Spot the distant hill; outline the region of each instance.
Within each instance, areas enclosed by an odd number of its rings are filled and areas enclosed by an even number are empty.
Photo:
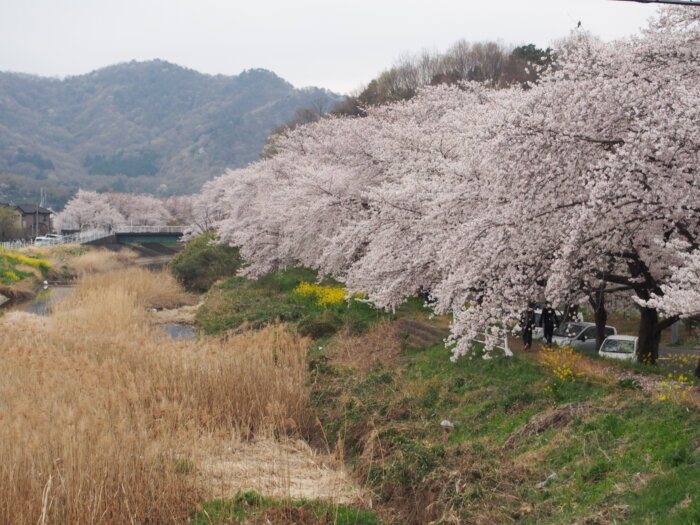
[[[228,167],[241,167],[258,158],[268,135],[275,127],[291,119],[300,108],[318,105],[329,107],[342,100],[341,96],[319,88],[297,89],[270,71],[259,69],[248,70],[236,76],[207,75],[160,60],[118,64],[86,74],[61,80],[14,73],[0,73],[0,201],[13,200],[12,190],[21,180],[23,193],[33,193],[26,187],[106,189],[167,194],[197,192],[203,182],[222,173]],[[49,201],[64,198],[49,194]]]

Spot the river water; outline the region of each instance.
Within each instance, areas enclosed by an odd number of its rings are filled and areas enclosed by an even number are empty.
[[[47,316],[51,314],[54,309],[58,304],[60,308],[60,301],[70,295],[74,288],[73,286],[48,286],[41,290],[34,299],[25,303],[18,305],[13,309],[43,316]],[[166,323],[158,326],[173,339],[177,339],[192,340],[196,338],[196,332],[191,326],[179,323]]]

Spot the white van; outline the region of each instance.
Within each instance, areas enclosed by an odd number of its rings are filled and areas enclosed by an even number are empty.
[[[36,237],[34,240],[34,244],[40,246],[59,244],[61,244],[63,240],[63,236],[58,234],[45,234],[47,235]]]
[[[637,359],[638,341],[638,337],[634,336],[618,335],[606,337],[599,351],[599,355],[609,358],[621,360],[628,360],[632,361]]]

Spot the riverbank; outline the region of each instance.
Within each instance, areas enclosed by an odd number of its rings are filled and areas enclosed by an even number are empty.
[[[253,281],[221,277],[193,306],[171,275],[133,266],[110,273],[85,273],[75,291],[48,319],[16,312],[0,318],[0,415],[8,424],[0,428],[0,519],[9,523],[37,523],[45,511],[47,523],[94,523],[103,514],[105,523],[162,522],[227,525],[237,523],[371,524],[382,523],[694,523],[700,520],[700,445],[697,441],[700,415],[680,389],[644,379],[653,372],[609,364],[628,375],[610,374],[605,363],[561,351],[484,360],[478,355],[452,363],[442,341],[446,319],[432,317],[419,300],[410,300],[393,315],[374,310],[357,298],[348,305],[339,282],[319,282],[309,269],[290,268]],[[196,340],[173,340],[158,327],[158,322],[193,316],[202,333]]]
[[[248,489],[263,489],[275,485],[292,497],[315,497],[319,495],[353,502],[362,491],[346,480],[338,461],[294,444],[314,423],[308,411],[306,348],[310,342],[279,324],[241,335],[183,341],[171,339],[154,324],[149,313],[151,309],[181,305],[183,292],[170,275],[133,267],[114,272],[84,275],[74,290],[48,318],[21,312],[11,312],[0,318],[0,414],[4,422],[0,429],[0,520],[4,523],[186,523],[201,503]],[[242,472],[257,469],[257,485]],[[263,457],[277,465],[265,475]],[[303,479],[324,480],[322,486],[312,487]]]
[[[23,304],[33,300],[39,295],[46,292],[46,287],[67,286],[73,285],[81,276],[95,273],[108,272],[134,265],[155,269],[165,268],[176,250],[159,251],[154,249],[145,250],[121,245],[109,247],[96,247],[84,245],[57,245],[41,247],[31,246],[8,252],[0,253],[0,270],[2,270],[2,259],[23,258],[19,274],[14,272],[17,278],[0,283],[0,311],[6,312]],[[44,270],[34,269],[25,262],[38,261]]]
[[[298,294],[317,281],[310,271],[291,268],[252,282],[234,278],[216,283],[205,297],[196,319],[206,331],[233,333],[242,326],[262,326],[281,316],[300,327],[316,326],[307,359],[310,371],[311,409],[321,426],[307,435],[313,446],[328,449],[342,459],[371,497],[372,506],[386,522],[409,524],[442,523],[700,523],[700,487],[695,480],[700,479],[700,415],[696,404],[698,387],[691,378],[670,380],[657,370],[581,356],[558,349],[548,353],[517,353],[514,357],[483,360],[478,352],[453,364],[443,343],[445,319],[435,318],[414,299],[391,315],[378,311],[354,319],[352,307],[328,303],[324,306]],[[227,523],[225,517],[211,523]]]

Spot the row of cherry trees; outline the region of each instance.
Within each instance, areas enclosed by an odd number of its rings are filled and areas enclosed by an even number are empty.
[[[139,195],[123,193],[98,193],[93,191],[79,190],[56,217],[54,222],[57,229],[62,230],[83,230],[87,228],[112,228],[125,225],[162,225],[178,223],[187,224],[192,224],[194,217],[192,211],[193,198],[189,196],[177,196],[165,198],[159,198],[149,195]]]
[[[641,310],[640,345],[643,359],[656,360],[661,329],[679,316],[699,314],[700,244],[700,9],[668,8],[633,40],[606,44],[583,34],[573,34],[557,51],[557,65],[545,72],[535,86],[494,90],[475,84],[428,87],[410,101],[368,109],[365,118],[326,118],[288,133],[277,142],[278,154],[243,169],[230,172],[205,185],[193,208],[201,226],[217,228],[221,241],[238,247],[251,264],[245,271],[253,277],[285,264],[302,263],[344,281],[350,290],[363,292],[380,307],[394,307],[421,288],[431,290],[437,313],[453,313],[452,336],[455,358],[468,352],[470,339],[487,327],[516,317],[528,300],[545,297],[560,305],[590,301],[602,334],[605,321],[605,295],[615,290],[634,294]]]

